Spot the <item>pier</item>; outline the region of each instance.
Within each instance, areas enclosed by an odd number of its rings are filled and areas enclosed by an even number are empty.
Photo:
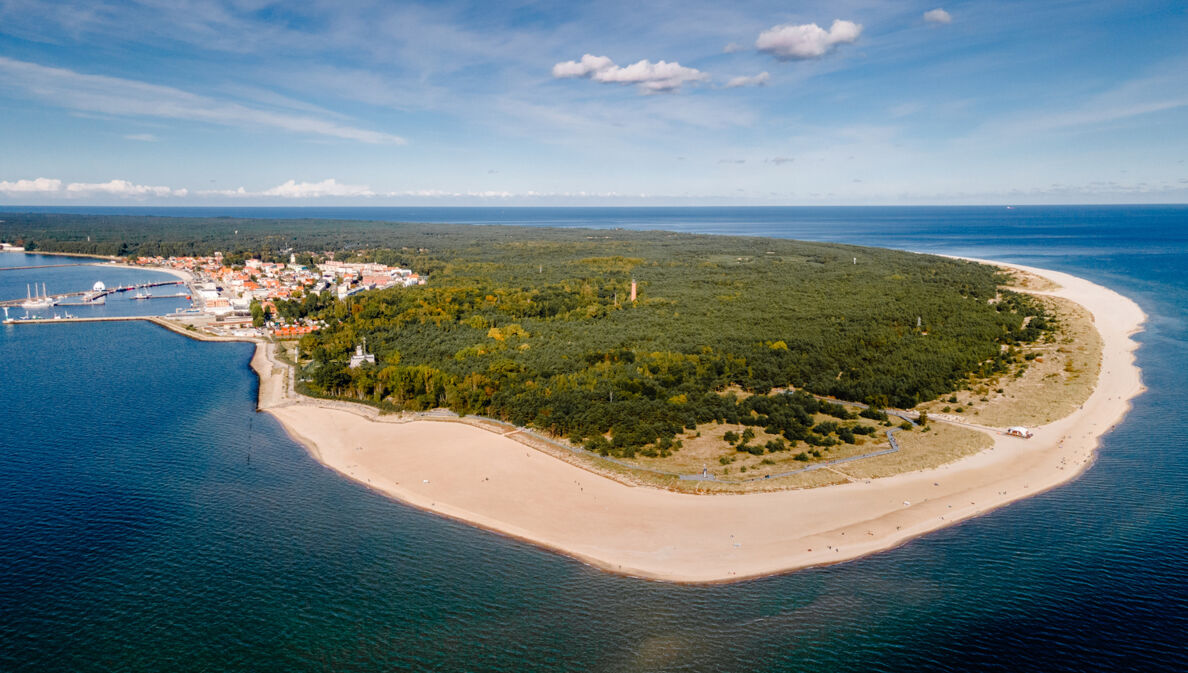
[[[69,305],[78,306],[87,305],[107,296],[120,292],[139,291],[155,287],[185,285],[187,281],[179,280],[174,280],[109,288],[97,291],[93,290],[47,295],[57,306],[61,300],[73,297],[84,297],[83,302]],[[0,307],[18,307],[29,299],[20,298],[0,301]],[[178,294],[147,296],[139,296],[144,299],[189,297],[190,293],[176,293]],[[75,266],[73,265],[53,265],[57,266]]]
[[[124,321],[145,321],[156,322],[161,318],[158,316],[113,316],[91,317],[72,317],[32,318],[17,318],[5,320],[3,324],[24,325],[68,323],[103,322]]]

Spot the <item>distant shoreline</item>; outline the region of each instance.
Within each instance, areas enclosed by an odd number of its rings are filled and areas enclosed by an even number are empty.
[[[73,257],[95,259],[100,259],[112,261],[116,261],[121,258],[105,255],[82,253],[49,251],[45,251],[37,249],[32,250],[23,249],[19,250],[4,250],[0,252],[10,252],[31,255]]]
[[[366,405],[301,397],[293,391],[293,367],[275,361],[275,345],[257,340],[252,366],[260,377],[259,409],[272,414],[318,461],[345,476],[402,502],[569,555],[610,572],[658,580],[692,583],[728,582],[849,560],[897,546],[909,540],[1073,480],[1092,463],[1099,438],[1125,416],[1132,398],[1144,390],[1133,354],[1138,345],[1132,338],[1147,318],[1133,301],[1111,290],[1064,273],[982,260],[971,260],[1031,272],[1062,286],[1051,294],[1075,301],[1090,311],[1103,340],[1103,361],[1097,386],[1080,410],[1034,430],[1035,437],[1028,440],[996,435],[993,448],[937,468],[833,486],[717,497],[679,493],[622,483],[537,451],[500,433],[465,423],[381,415]]]
[[[155,271],[169,274],[182,280],[188,283],[194,280],[194,276],[186,271],[169,267],[155,266],[142,266],[116,262],[103,264],[95,263],[94,266],[99,266],[107,268],[122,268],[138,270]]]

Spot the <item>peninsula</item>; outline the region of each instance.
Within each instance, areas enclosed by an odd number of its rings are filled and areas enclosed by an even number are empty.
[[[464,423],[382,416],[363,406],[291,397],[287,368],[266,356],[275,346],[261,344],[252,365],[262,377],[260,408],[275,416],[319,461],[358,482],[411,505],[559,551],[609,571],[659,580],[700,583],[730,581],[848,560],[885,549],[1072,480],[1092,462],[1097,441],[1125,415],[1131,399],[1143,390],[1133,353],[1138,344],[1131,338],[1146,318],[1134,302],[1113,291],[1067,274],[1016,266],[1060,286],[1046,293],[1077,302],[1091,314],[1103,341],[1101,372],[1092,394],[1076,411],[1036,429],[1029,440],[993,431],[991,447],[940,467],[816,488],[728,495],[697,495],[628,484],[534,450],[502,434]]]
[[[354,225],[353,236],[371,245],[316,251],[298,245],[326,241],[324,225],[281,238],[293,248],[217,251],[159,234],[117,241],[123,257],[143,263],[181,265],[199,275],[229,318],[251,303],[250,326],[233,329],[187,315],[156,322],[196,338],[249,338],[258,344],[252,365],[261,378],[259,408],[271,414],[323,464],[371,488],[418,507],[553,549],[613,572],[679,582],[730,581],[860,557],[1069,481],[1090,464],[1098,438],[1119,420],[1142,387],[1132,353],[1144,316],[1133,302],[1107,289],[1059,272],[853,246],[644,232],[399,225]],[[383,290],[359,281],[374,269],[393,269]],[[77,249],[68,232],[48,230],[45,245]],[[257,242],[272,241],[265,225],[237,223]],[[86,245],[101,253],[118,244],[89,232]],[[165,259],[160,248],[184,249],[189,257]]]

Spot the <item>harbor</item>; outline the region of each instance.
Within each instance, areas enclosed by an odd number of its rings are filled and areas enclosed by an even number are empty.
[[[137,292],[132,298],[145,300],[156,298],[190,298],[190,292],[156,295],[152,293],[152,288],[165,287],[185,286],[186,282],[182,280],[165,281],[127,285],[108,288],[101,282],[96,283],[91,290],[53,294],[47,292],[43,282],[39,291],[35,288],[35,284],[27,285],[27,297],[0,301],[0,307],[17,307],[29,309],[42,309],[57,306],[83,306],[104,303],[108,296],[126,292]],[[82,300],[74,303],[63,303],[65,300],[78,297]]]

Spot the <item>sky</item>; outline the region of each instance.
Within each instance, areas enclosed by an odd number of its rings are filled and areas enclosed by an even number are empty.
[[[212,0],[0,0],[0,205],[275,205],[360,206],[1045,204],[1050,203],[1186,203],[1188,195],[1188,4],[1181,1],[986,1],[936,4],[905,1],[739,2],[416,2]]]

